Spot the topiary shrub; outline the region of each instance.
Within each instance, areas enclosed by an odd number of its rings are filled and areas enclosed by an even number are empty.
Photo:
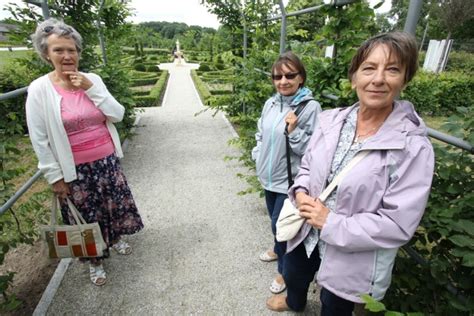
[[[138,71],[146,71],[146,67],[143,63],[139,63],[134,65],[134,69]]]
[[[210,71],[211,70],[210,66],[206,63],[201,63],[199,66],[199,71],[202,72]]]

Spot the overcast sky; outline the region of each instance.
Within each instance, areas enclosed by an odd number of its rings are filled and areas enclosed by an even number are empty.
[[[136,23],[148,21],[158,21],[179,22],[183,22],[189,25],[197,25],[216,28],[220,25],[219,24],[217,17],[207,12],[206,6],[200,4],[201,0],[131,0],[129,6],[134,9],[134,15],[131,19],[132,22]],[[0,0],[0,20],[9,16],[8,12],[3,10],[3,7],[8,3],[21,3],[21,0]],[[391,0],[386,0],[384,6],[377,11],[385,12],[390,9]],[[370,0],[372,6],[381,0]]]

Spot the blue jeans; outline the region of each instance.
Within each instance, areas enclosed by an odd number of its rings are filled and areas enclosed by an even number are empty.
[[[267,207],[271,221],[271,226],[273,235],[276,236],[276,223],[281,210],[285,199],[288,197],[287,194],[278,193],[265,190],[265,198]],[[278,256],[278,273],[283,274],[283,267],[284,257],[286,250],[286,242],[279,242],[274,238],[274,251]]]
[[[283,277],[287,286],[287,297],[286,301],[291,310],[299,312],[304,310],[307,302],[307,296],[310,283],[314,280],[316,271],[318,271],[320,265],[319,248],[316,246],[310,257],[307,256],[305,247],[303,241],[294,249],[285,255],[285,263],[283,273]]]

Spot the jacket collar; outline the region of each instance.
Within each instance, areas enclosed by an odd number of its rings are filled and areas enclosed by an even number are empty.
[[[376,150],[399,149],[405,148],[406,142],[407,135],[414,135],[427,136],[427,131],[426,126],[421,119],[416,113],[413,106],[409,101],[394,101],[394,106],[392,111],[375,135],[367,140],[361,148],[363,150]],[[327,140],[329,152],[335,152],[340,132],[343,124],[348,115],[354,108],[359,106],[358,102],[349,107],[336,110],[330,115],[323,117],[320,122],[323,134]]]

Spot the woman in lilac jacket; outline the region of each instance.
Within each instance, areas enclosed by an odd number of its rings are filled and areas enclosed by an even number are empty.
[[[415,111],[411,102],[394,100],[417,71],[417,47],[415,39],[406,33],[396,32],[376,36],[363,43],[353,58],[349,71],[352,88],[356,91],[359,101],[350,107],[326,111],[319,115],[317,127],[309,144],[294,184],[290,189],[289,196],[307,221],[296,236],[288,242],[287,253],[283,275],[288,289],[287,296],[279,295],[271,297],[267,302],[268,308],[277,311],[291,310],[300,311],[305,308],[308,288],[317,270],[317,281],[321,288],[321,315],[351,315],[356,303],[362,303],[361,294],[367,294],[380,301],[390,284],[392,269],[398,248],[411,239],[422,217],[430,191],[434,165],[434,155],[425,124]],[[368,155],[352,168],[323,204],[317,197],[358,151],[370,151]]]

